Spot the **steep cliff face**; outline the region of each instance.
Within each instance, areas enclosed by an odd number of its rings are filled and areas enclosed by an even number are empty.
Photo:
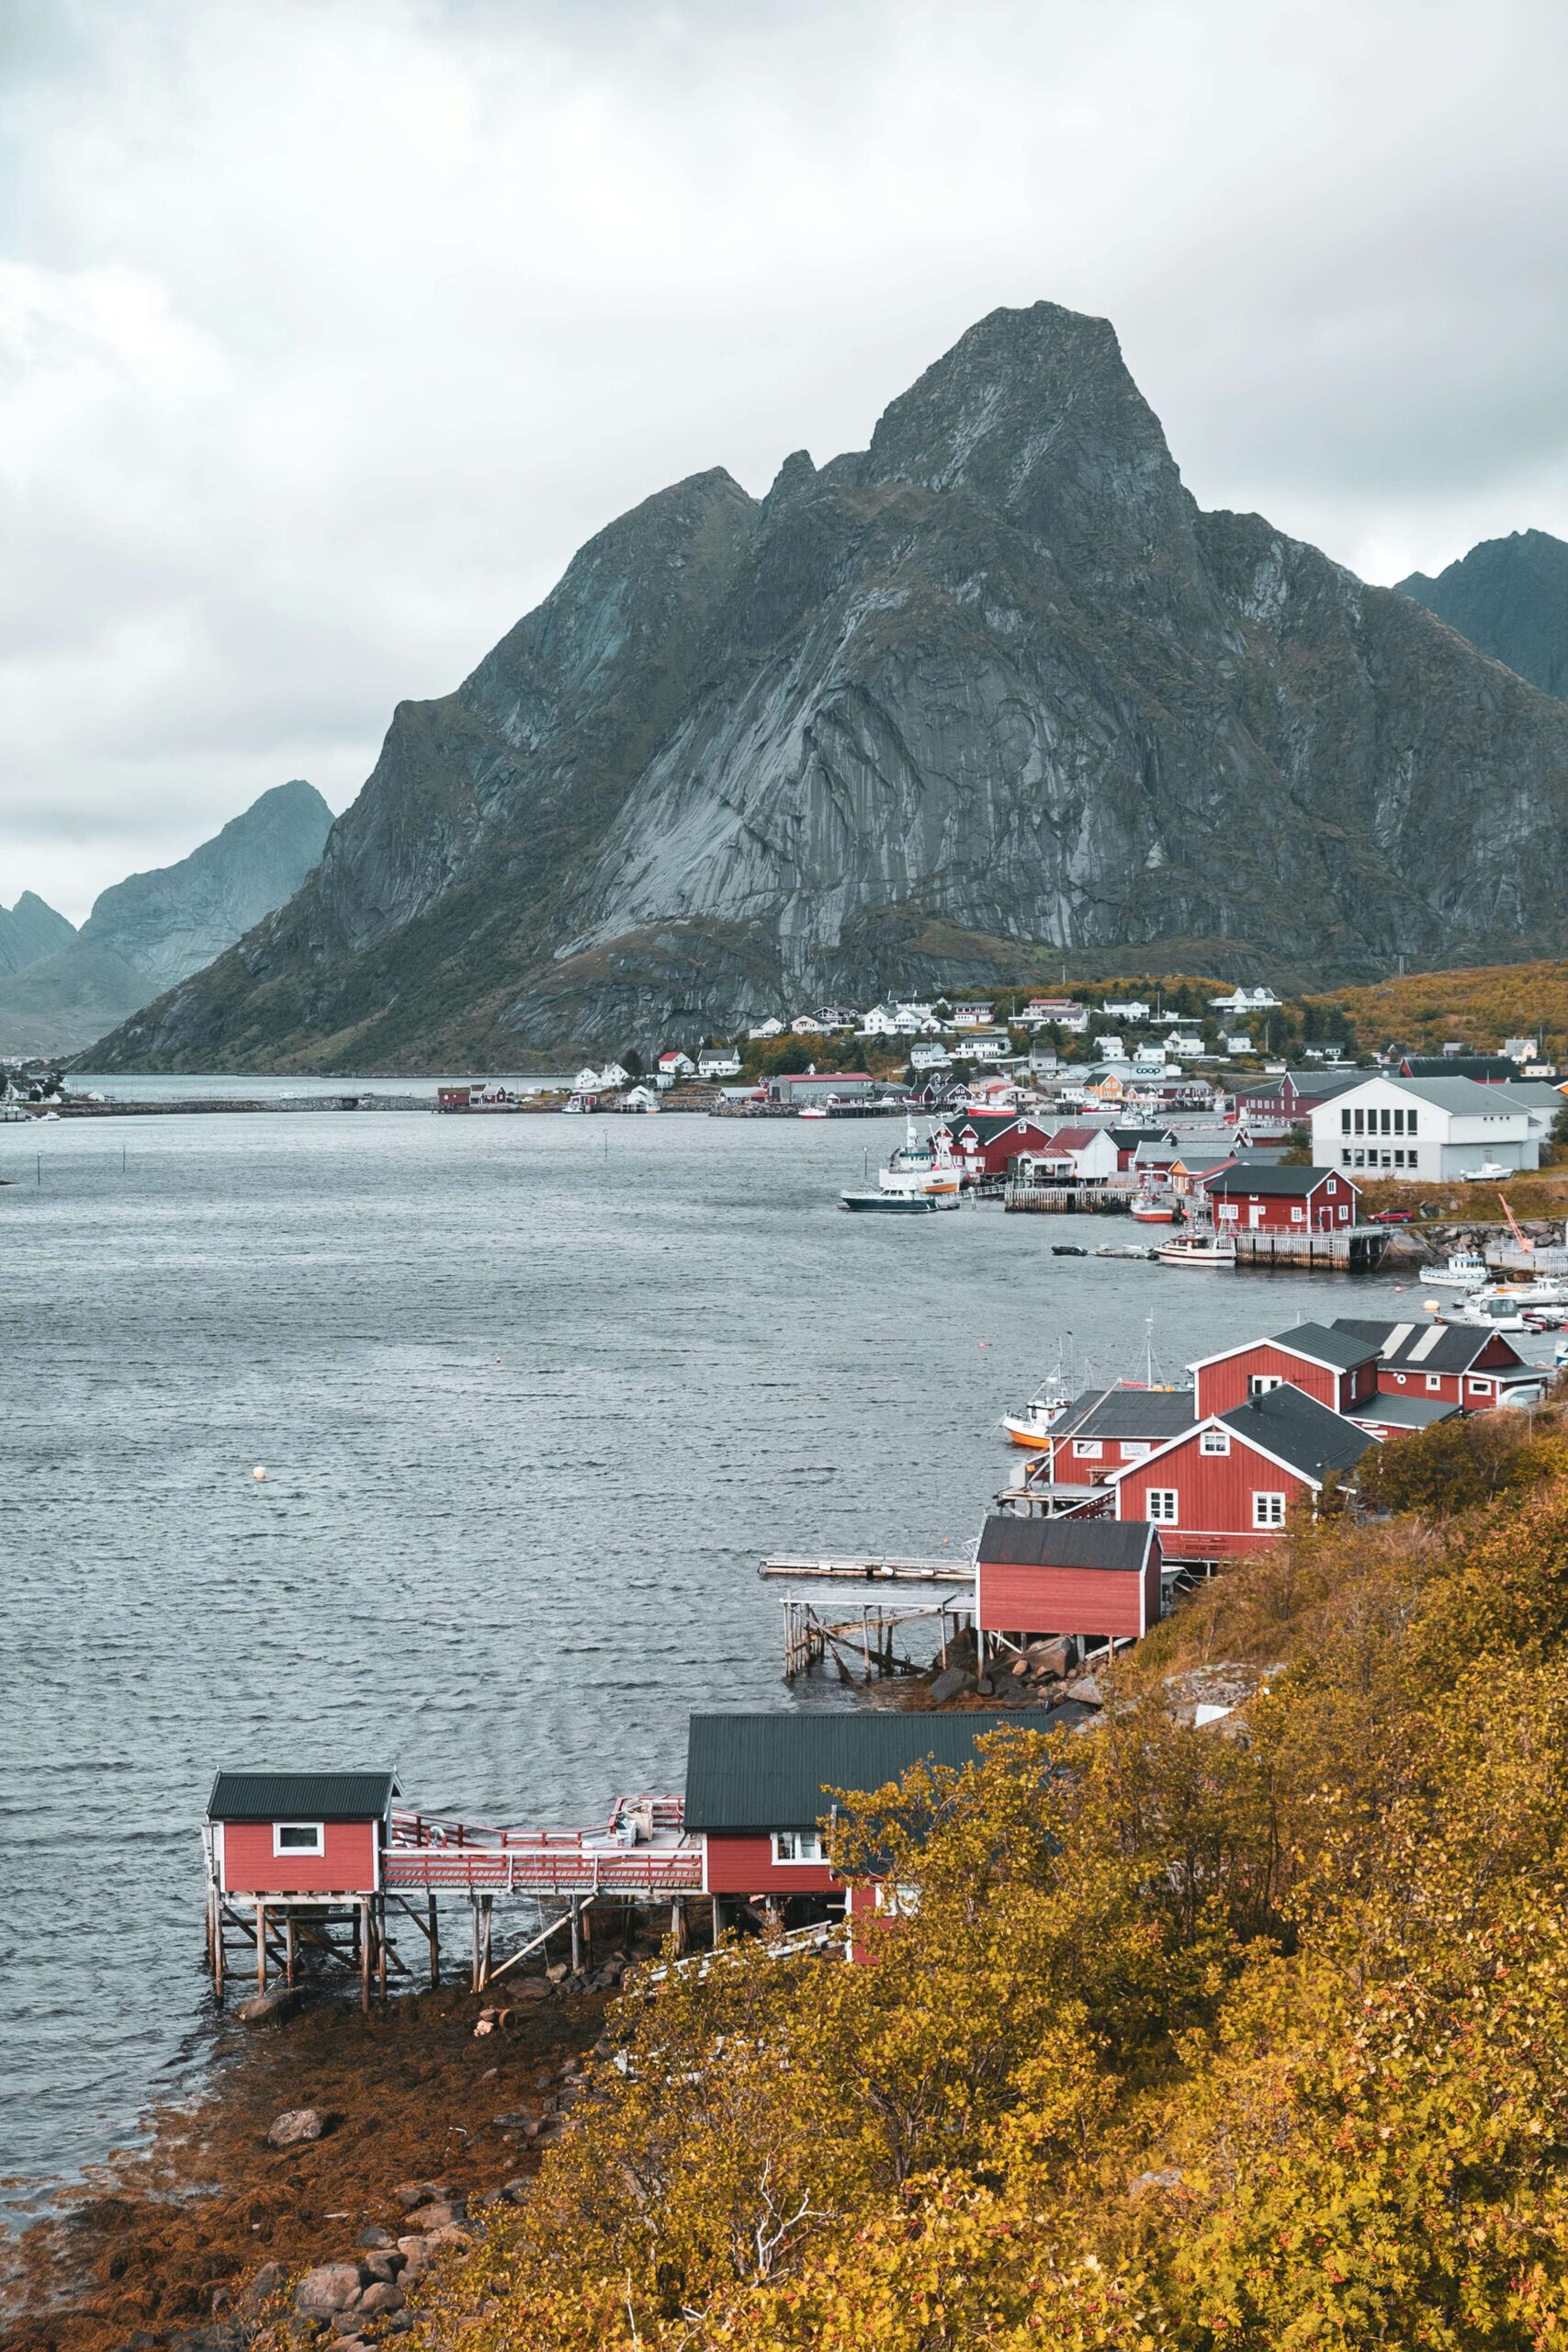
[[[79,933],[45,907],[42,913],[63,929],[63,942],[0,979],[0,1052],[75,1053],[179,979],[209,964],[266,914],[289,900],[319,859],[332,822],[331,811],[314,786],[298,780],[271,789],[190,855],[169,867],[136,875],[101,893]],[[51,927],[33,916],[29,935],[47,937]]]
[[[1531,530],[1481,543],[1434,579],[1417,572],[1399,583],[1400,589],[1480,648],[1547,693],[1568,699],[1568,544],[1545,532]]]
[[[116,1061],[190,1067],[479,1063],[534,1050],[654,1041],[829,997],[866,1000],[888,987],[985,985],[1061,946],[1168,956],[1200,939],[1238,972],[1285,963],[1352,977],[1390,961],[1536,953],[1565,934],[1556,876],[1568,848],[1568,713],[1487,662],[1396,592],[1371,589],[1258,517],[1199,512],[1106,324],[1043,304],[987,318],[886,411],[868,447],[818,469],[796,452],[759,504],[720,471],[650,499],[588,545],[550,596],[444,702],[399,707],[377,768],[301,894],[216,965],[130,1022],[105,1050]]]

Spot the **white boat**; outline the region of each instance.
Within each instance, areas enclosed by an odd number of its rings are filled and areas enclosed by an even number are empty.
[[[1500,1281],[1490,1283],[1472,1294],[1478,1298],[1509,1300],[1521,1308],[1536,1306],[1554,1307],[1568,1305],[1568,1283],[1559,1278],[1539,1276],[1521,1281]]]
[[[1107,1243],[1097,1246],[1093,1253],[1097,1258],[1142,1261],[1150,1261],[1156,1254],[1154,1248],[1138,1244],[1122,1243]]]
[[[1143,1223],[1169,1225],[1175,1223],[1177,1204],[1174,1196],[1161,1198],[1148,1193],[1139,1193],[1129,1203],[1129,1214],[1134,1220]]]
[[[1451,1320],[1506,1332],[1523,1331],[1531,1328],[1525,1313],[1514,1301],[1472,1294],[1458,1304],[1453,1310]]]
[[[908,1117],[905,1143],[895,1148],[886,1166],[878,1172],[876,1190],[847,1191],[840,1194],[840,1206],[852,1212],[890,1214],[927,1214],[943,1209],[955,1209],[960,1205],[962,1170],[944,1147],[939,1150],[929,1139],[922,1143],[917,1137],[913,1116]]]
[[[1486,1159],[1476,1169],[1461,1171],[1462,1182],[1496,1182],[1517,1176],[1520,1171],[1516,1168],[1512,1168]]]
[[[1427,1283],[1474,1291],[1483,1286],[1489,1278],[1484,1258],[1474,1252],[1456,1252],[1450,1255],[1443,1268],[1426,1272],[1421,1279]]]
[[[1205,1229],[1179,1234],[1159,1246],[1155,1254],[1161,1264],[1196,1268],[1235,1267],[1235,1249],[1234,1238]]]

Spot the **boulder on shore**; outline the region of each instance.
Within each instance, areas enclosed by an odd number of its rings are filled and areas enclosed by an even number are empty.
[[[326,2126],[320,2109],[307,2108],[283,2112],[275,2119],[266,2134],[267,2143],[276,2148],[283,2148],[320,2140]]]
[[[301,2316],[330,2319],[353,2305],[361,2292],[361,2278],[357,2263],[338,2263],[321,2266],[305,2273],[296,2285],[294,2301],[296,2310]]]
[[[282,2021],[293,2016],[303,2004],[304,1995],[299,1988],[279,1984],[251,1996],[238,2005],[235,2014],[242,2021],[250,2024],[270,2021]]]

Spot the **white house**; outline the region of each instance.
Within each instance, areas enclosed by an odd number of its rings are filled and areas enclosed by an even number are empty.
[[[742,1069],[739,1057],[732,1046],[703,1048],[697,1057],[697,1075],[706,1080],[738,1076]]]
[[[967,1031],[988,1029],[994,1023],[994,1009],[991,1003],[979,1001],[964,1001],[953,1006],[952,1012],[952,1026],[956,1029]]]
[[[1279,1008],[1280,1001],[1271,989],[1262,986],[1250,990],[1238,985],[1231,993],[1208,1000],[1213,1008],[1239,1016],[1251,1012]]]
[[[914,1045],[910,1050],[909,1062],[912,1071],[922,1072],[947,1069],[952,1066],[952,1058],[942,1042],[926,1042]]]
[[[1537,1061],[1540,1057],[1540,1038],[1533,1036],[1510,1036],[1505,1040],[1502,1049],[1504,1056],[1521,1065]]]
[[[695,1076],[695,1065],[684,1052],[678,1049],[669,1049],[659,1057],[656,1072],[658,1084],[662,1088],[670,1088],[679,1081]]]
[[[1119,1035],[1102,1035],[1095,1036],[1094,1049],[1097,1059],[1121,1063],[1128,1059],[1122,1039]]]
[[[1118,1172],[1119,1151],[1109,1127],[1083,1125],[1064,1127],[1052,1135],[1047,1144],[1020,1159],[1019,1173],[1021,1181],[1049,1182],[1062,1177],[1080,1182],[1103,1182]]]
[[[1430,1181],[1461,1176],[1488,1164],[1513,1171],[1540,1166],[1544,1107],[1509,1098],[1539,1090],[1484,1085],[1464,1079],[1407,1080],[1376,1076],[1339,1092],[1314,1109],[1311,1120],[1314,1163]]]
[[[1126,1023],[1136,1024],[1145,1022],[1150,1018],[1151,1009],[1145,1001],[1139,1000],[1120,1001],[1105,1001],[1100,1009],[1105,1016]]]
[[[962,1059],[974,1062],[995,1063],[1008,1057],[1010,1052],[1010,1039],[1006,1030],[966,1034],[954,1047]]]
[[[878,1035],[905,1037],[940,1034],[942,1024],[929,1005],[907,1003],[883,1003],[873,1008],[864,1017],[860,1035],[872,1036]]]
[[[751,1041],[765,1041],[773,1039],[784,1034],[784,1023],[775,1018],[769,1018],[761,1023],[749,1028],[748,1038]]]
[[[1235,1031],[1222,1034],[1221,1044],[1226,1054],[1250,1054],[1254,1049],[1250,1036],[1246,1031]]]
[[[1056,1025],[1072,1034],[1082,1034],[1087,1028],[1090,1009],[1076,1001],[1061,998],[1035,998],[1027,1004],[1021,1017],[1025,1023],[1032,1026]]]
[[[630,1082],[630,1074],[619,1062],[612,1061],[604,1066],[598,1073],[598,1084],[602,1090],[612,1090],[625,1087]]]
[[[1167,1057],[1180,1059],[1190,1059],[1200,1057],[1204,1050],[1202,1039],[1199,1035],[1173,1030],[1164,1040],[1164,1049]]]
[[[573,1082],[573,1091],[579,1093],[598,1091],[601,1084],[599,1074],[592,1066],[585,1066],[577,1073]]]

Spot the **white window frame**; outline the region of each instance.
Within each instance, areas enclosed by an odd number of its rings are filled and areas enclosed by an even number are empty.
[[[1099,1460],[1102,1458],[1102,1444],[1100,1441],[1074,1440],[1074,1458],[1080,1460]]]
[[[772,1833],[773,1859],[775,1864],[783,1866],[824,1866],[829,1859],[821,1830],[815,1828],[779,1829]],[[810,1850],[794,1850],[807,1847]]]
[[[272,1826],[273,1853],[275,1859],[320,1858],[324,1855],[324,1824],[318,1822],[275,1822]],[[315,1841],[308,1846],[296,1843],[285,1845],[282,1841],[283,1833],[287,1831],[309,1831]]]
[[[1283,1376],[1268,1374],[1248,1375],[1247,1393],[1249,1398],[1271,1393],[1285,1384]]]
[[[1471,1377],[1468,1383],[1469,1393],[1472,1395],[1482,1395],[1488,1396],[1494,1393],[1494,1383],[1489,1379]]]
[[[1122,1442],[1119,1446],[1120,1458],[1124,1462],[1144,1460],[1152,1450],[1152,1444],[1147,1442]]]
[[[1206,1430],[1201,1434],[1200,1448],[1201,1453],[1211,1456],[1228,1456],[1231,1451],[1230,1436],[1227,1431],[1216,1430]]]
[[[1178,1489],[1149,1488],[1146,1498],[1148,1520],[1153,1524],[1174,1527],[1179,1523],[1179,1496]]]
[[[1273,1532],[1284,1528],[1288,1505],[1288,1494],[1282,1490],[1252,1490],[1252,1526],[1256,1532]]]
[[[1427,1393],[1441,1395],[1443,1374],[1439,1373],[1427,1373],[1426,1376],[1426,1386]]]

